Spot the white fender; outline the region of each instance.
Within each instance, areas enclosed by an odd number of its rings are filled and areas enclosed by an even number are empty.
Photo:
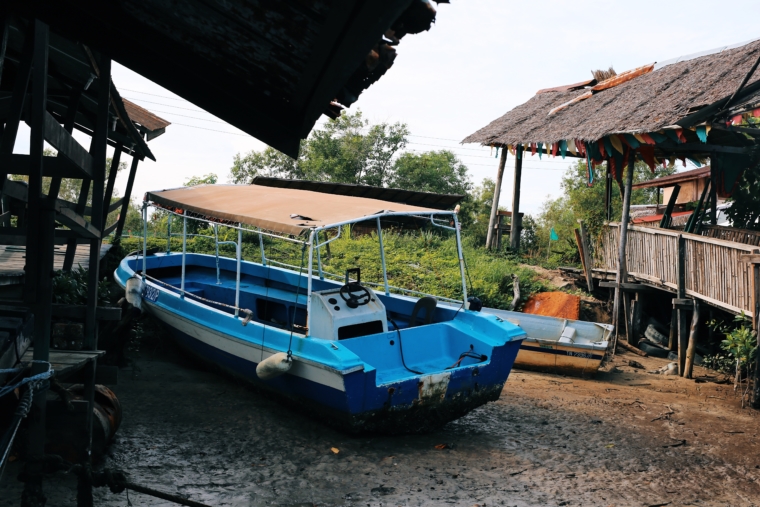
[[[138,309],[141,309],[142,297],[143,282],[142,278],[134,274],[126,281],[125,288],[125,297],[128,303]]]
[[[286,373],[292,367],[292,360],[289,360],[287,353],[280,352],[275,354],[260,362],[256,368],[256,375],[262,380],[268,380]]]

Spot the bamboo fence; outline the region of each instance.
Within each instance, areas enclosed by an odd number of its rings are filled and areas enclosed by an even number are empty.
[[[760,252],[757,246],[705,236],[664,229],[629,225],[626,252],[626,261],[629,278],[655,286],[676,291],[678,287],[679,241],[684,242],[685,294],[736,314],[743,312],[749,316],[754,316],[753,297],[753,277],[751,265],[739,260],[741,255]],[[594,268],[597,274],[608,275],[617,271],[620,230],[620,223],[612,223],[606,226],[595,245]]]

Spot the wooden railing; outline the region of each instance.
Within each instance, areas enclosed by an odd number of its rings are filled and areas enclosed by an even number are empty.
[[[737,314],[743,312],[749,316],[753,316],[753,290],[751,266],[740,261],[740,255],[760,252],[757,246],[665,229],[629,225],[626,252],[627,269],[630,278],[655,286],[677,291],[679,287],[679,265],[683,265],[684,276],[683,281],[685,294]],[[611,223],[605,227],[595,246],[594,259],[594,270],[596,275],[609,276],[617,272],[619,241],[621,228],[619,223]],[[679,254],[679,246],[683,254],[683,259]]]
[[[760,231],[719,226],[711,226],[707,225],[702,227],[702,231],[701,234],[708,237],[755,246],[760,246]]]

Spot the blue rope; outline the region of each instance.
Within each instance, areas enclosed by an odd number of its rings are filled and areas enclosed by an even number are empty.
[[[39,383],[52,377],[54,373],[54,371],[51,364],[47,361],[33,360],[32,363],[48,364],[48,370],[46,371],[23,379],[17,383],[12,385],[0,388],[0,398],[27,384],[32,384],[32,389],[36,388]],[[17,368],[13,369],[0,369],[0,373],[17,373],[23,371],[24,368]]]

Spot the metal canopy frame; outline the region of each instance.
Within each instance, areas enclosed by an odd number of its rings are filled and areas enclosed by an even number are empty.
[[[383,279],[383,288],[386,296],[390,296],[390,289],[409,294],[425,296],[429,294],[389,285],[381,223],[381,218],[404,216],[429,221],[433,226],[455,232],[463,296],[461,301],[443,297],[435,296],[440,299],[465,306],[467,300],[466,269],[463,254],[460,230],[457,213],[453,211],[405,212],[396,212],[388,211],[308,229],[308,239],[302,239],[272,232],[248,228],[242,223],[229,223],[214,220],[210,217],[190,216],[185,210],[181,213],[163,207],[147,199],[143,203],[143,243],[142,272],[143,284],[147,279],[147,211],[150,206],[167,212],[169,217],[167,227],[167,253],[170,253],[170,237],[181,234],[171,232],[171,216],[182,217],[183,222],[182,243],[182,268],[180,290],[180,297],[185,298],[185,287],[187,240],[188,236],[197,236],[206,237],[215,241],[215,249],[217,276],[217,283],[220,283],[219,244],[236,244],[236,277],[235,316],[240,317],[239,299],[242,257],[242,232],[258,234],[261,254],[261,265],[266,266],[267,262],[281,265],[293,269],[301,268],[266,258],[263,243],[263,236],[291,242],[308,247],[307,298],[307,337],[310,329],[314,252],[317,251],[318,277],[323,280],[325,275],[342,280],[341,276],[323,271],[320,251],[322,247],[338,239],[344,226],[376,220]],[[214,230],[214,236],[187,233],[187,219],[207,224]],[[238,242],[228,241],[218,242],[218,230],[220,226],[238,231]],[[454,222],[454,227],[438,222],[436,218],[449,216]],[[335,235],[320,242],[318,233],[325,232],[325,237],[330,230],[336,231]],[[379,284],[368,282],[366,284],[380,287]]]

